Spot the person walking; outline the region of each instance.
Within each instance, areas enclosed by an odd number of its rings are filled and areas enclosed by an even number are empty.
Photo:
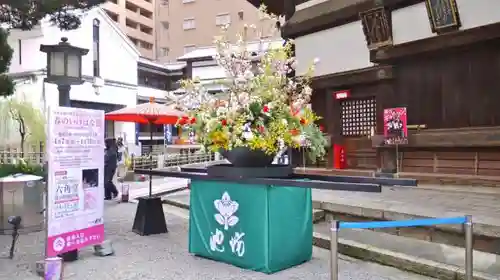
[[[117,188],[113,182],[113,178],[115,174],[117,167],[117,151],[116,142],[114,138],[109,138],[105,140],[105,148],[104,171],[104,176],[105,200],[110,200],[118,196],[118,192]]]
[[[119,137],[117,141],[117,153],[118,151],[117,158],[118,163],[117,170],[117,177],[118,179],[123,178],[126,176],[127,168],[126,164],[126,160],[128,157],[128,151],[123,142],[123,138]]]

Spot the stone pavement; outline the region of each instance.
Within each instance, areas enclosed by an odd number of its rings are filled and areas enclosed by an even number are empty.
[[[329,279],[328,251],[315,248],[313,260],[302,265],[272,275],[268,275],[240,269],[233,266],[192,256],[187,252],[187,220],[175,210],[171,210],[167,207],[167,221],[169,228],[169,234],[142,237],[131,232],[131,227],[136,205],[131,203],[127,204],[118,204],[110,202],[106,204],[105,216],[107,237],[113,241],[116,255],[107,257],[98,257],[93,255],[91,247],[81,251],[79,261],[65,265],[65,279],[82,280],[94,279],[111,280],[141,280],[184,279],[188,280],[233,279],[290,279],[313,280]],[[32,272],[34,264],[40,257],[40,253],[43,248],[43,233],[33,233],[20,236],[19,243],[14,260],[0,258],[0,280],[31,280],[40,279]],[[431,279],[403,272],[396,269],[351,259],[342,256],[340,264],[341,273],[339,279],[374,280],[429,280]],[[10,236],[0,236],[0,256],[6,255],[10,241]]]
[[[167,191],[173,190],[177,188],[186,187],[188,183],[188,179],[177,178],[173,178],[153,177],[153,181],[152,190],[153,194],[160,194]],[[143,182],[125,182],[130,186],[129,193],[129,197],[131,200],[135,199],[139,197],[148,196],[149,194],[149,181],[147,180]],[[117,186],[121,193],[120,185]]]
[[[471,192],[470,189],[429,186],[417,187],[383,187],[382,193],[370,193],[316,190],[313,191],[313,200],[349,206],[368,208],[407,214],[430,217],[445,217],[465,215],[472,215],[474,223],[480,223],[497,226],[500,226],[500,193],[495,190],[491,190],[485,189],[482,191]]]

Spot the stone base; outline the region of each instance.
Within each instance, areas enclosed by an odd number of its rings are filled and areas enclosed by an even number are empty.
[[[114,250],[112,244],[113,243],[109,240],[106,240],[102,243],[94,246],[94,254],[98,256],[107,256],[112,255],[114,254]]]

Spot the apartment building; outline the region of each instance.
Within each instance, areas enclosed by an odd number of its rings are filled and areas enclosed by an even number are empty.
[[[222,26],[228,25],[231,40],[236,39],[236,34],[242,31],[244,24],[254,24],[260,32],[253,32],[249,36],[251,40],[260,38],[259,33],[265,38],[269,38],[280,35],[276,30],[276,23],[268,19],[266,20],[259,17],[258,9],[248,2],[244,0],[156,0],[158,8],[156,13],[157,21],[157,59],[164,62],[176,60],[179,57],[199,47],[213,46],[214,36],[220,34]],[[135,1],[146,1],[144,0],[132,0]]]
[[[102,7],[107,13],[120,27],[127,35],[136,46],[142,56],[151,59],[156,59],[156,50],[155,45],[157,38],[155,31],[156,18],[155,14],[157,11],[156,2],[161,0],[109,0],[108,2],[102,5]]]

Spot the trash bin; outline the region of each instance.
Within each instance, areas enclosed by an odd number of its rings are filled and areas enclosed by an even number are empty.
[[[310,260],[312,256],[312,207],[311,190],[307,188],[285,187],[275,187],[267,185],[253,185],[214,181],[192,180],[190,194],[189,250],[192,254],[227,263],[243,268],[266,273],[273,273],[302,263]]]
[[[4,234],[7,229],[9,233],[12,226],[7,221],[9,216],[20,216],[22,219],[20,232],[28,232],[39,231],[43,229],[44,215],[39,212],[43,210],[43,201],[44,185],[42,181],[43,178],[36,175],[16,174],[1,178],[0,179],[0,234]]]

